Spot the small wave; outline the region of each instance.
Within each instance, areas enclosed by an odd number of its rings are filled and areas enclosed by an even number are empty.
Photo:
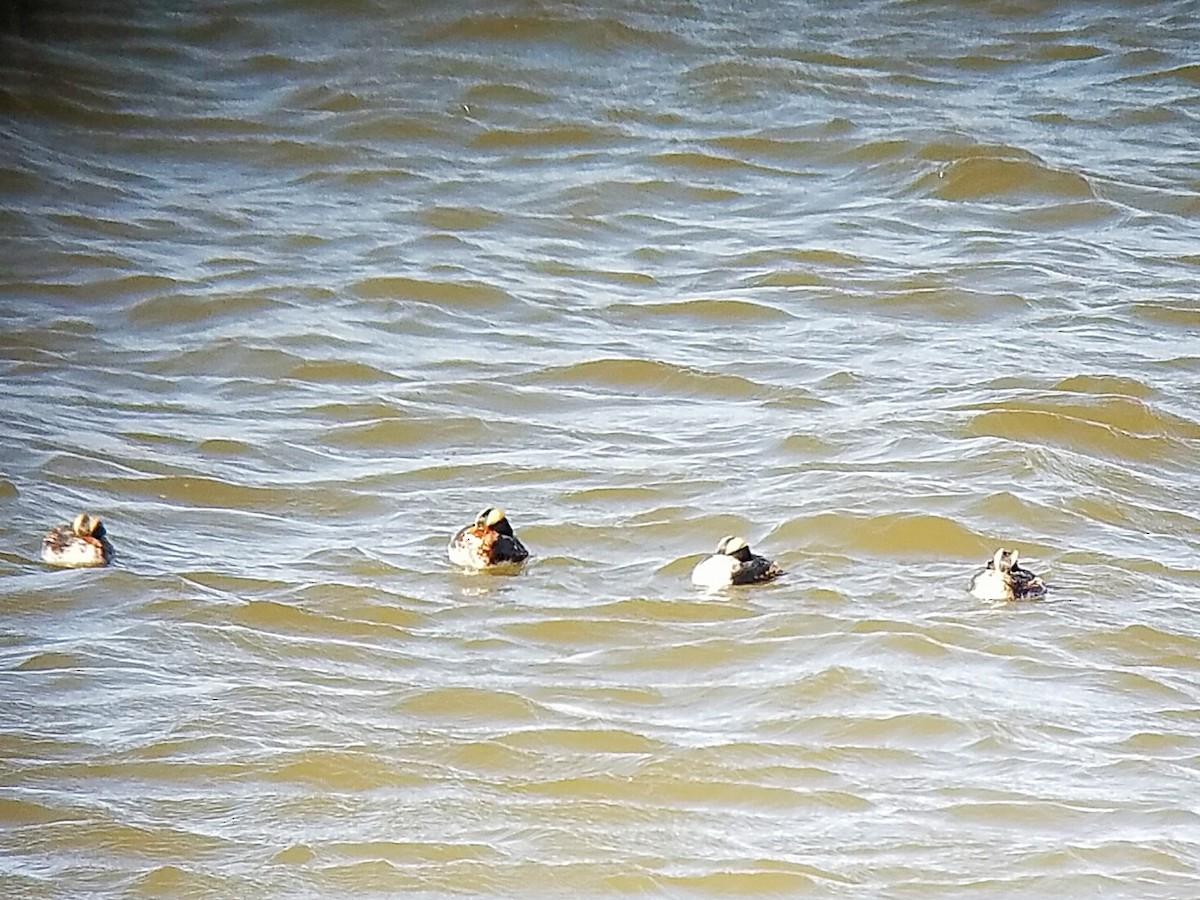
[[[970,726],[954,716],[937,712],[912,712],[904,713],[857,716],[816,716],[804,723],[804,731],[820,736],[830,744],[888,748],[901,747],[911,749],[927,745],[943,747],[957,743],[968,744],[975,736]]]
[[[592,799],[649,806],[702,804],[727,809],[794,809],[799,803],[812,804],[819,792],[806,793],[788,788],[743,782],[698,778],[683,780],[671,774],[642,773],[635,779],[605,774],[594,774],[529,781],[513,787],[517,791],[554,797],[565,802]]]
[[[873,515],[842,512],[828,512],[791,520],[778,528],[769,536],[773,544],[798,545],[825,550],[835,550],[852,555],[858,552],[879,555],[915,555],[927,557],[976,556],[987,550],[987,545],[978,535],[955,520],[936,515],[917,513],[896,513]]]
[[[641,597],[626,599],[604,604],[591,610],[598,617],[611,618],[638,624],[642,628],[646,622],[669,622],[690,623],[723,621],[753,616],[753,611],[733,603],[714,604],[705,600],[673,599],[668,600]]]
[[[363,97],[351,90],[343,88],[336,88],[324,83],[309,84],[305,83],[296,88],[293,92],[280,102],[281,108],[292,110],[310,110],[326,112],[345,113],[355,112],[364,108],[369,104]]]
[[[116,856],[142,856],[197,859],[228,850],[231,842],[199,832],[169,827],[145,827],[123,823],[106,818],[71,823],[62,839],[79,852],[95,851]],[[83,773],[92,767],[84,766]]]
[[[732,259],[731,264],[736,267],[745,268],[789,265],[794,263],[839,268],[856,268],[867,264],[862,257],[841,251],[816,248],[810,249],[775,249],[750,251]]]
[[[649,178],[633,180],[604,180],[586,186],[568,189],[560,195],[571,210],[581,215],[613,214],[628,220],[644,221],[646,217],[629,210],[645,208],[648,200],[654,206],[665,204],[690,204],[696,202],[722,202],[732,200],[742,196],[740,192],[728,186],[694,184],[674,178]]]
[[[512,150],[563,147],[592,147],[616,141],[626,136],[619,128],[590,125],[563,124],[545,126],[537,128],[513,129],[497,128],[486,131],[475,138],[471,143],[474,148],[487,150]]]
[[[367,449],[396,449],[451,442],[473,445],[486,445],[491,434],[491,426],[479,417],[458,417],[449,418],[389,418],[334,427],[322,433],[322,442],[332,446]]]
[[[1194,516],[1172,510],[1159,509],[1143,500],[1132,502],[1108,496],[1096,497],[1077,497],[1066,503],[1066,509],[1075,512],[1093,522],[1104,522],[1118,527],[1134,529],[1139,535],[1171,535],[1186,536],[1200,533],[1200,520]]]
[[[113,492],[113,496],[139,496],[158,502],[168,502],[200,508],[246,510],[258,513],[272,512],[293,516],[299,513],[305,515],[345,516],[377,510],[376,498],[353,492],[336,482],[326,483],[309,482],[299,486],[250,485],[202,475],[167,475],[169,476],[91,478],[86,480],[96,487]]]
[[[661,501],[661,489],[642,486],[622,486],[620,487],[599,487],[578,489],[565,494],[562,499],[567,503],[612,504],[621,507],[639,507],[653,504]]]
[[[755,277],[749,280],[748,284],[753,287],[817,287],[828,283],[827,279],[816,273],[800,270],[788,270],[786,271],[778,271]]]
[[[309,867],[306,873],[308,882],[318,885],[316,895],[350,897],[418,895],[422,892],[428,893],[430,882],[413,873],[413,866],[400,866],[389,861],[373,859],[339,864],[323,864],[319,868]]]
[[[490,104],[520,106],[540,105],[549,103],[554,99],[551,94],[525,86],[507,83],[484,83],[474,85],[466,90],[462,96],[462,101],[468,105]]]
[[[700,298],[691,300],[639,303],[620,303],[608,307],[609,311],[636,321],[658,322],[685,319],[700,323],[758,323],[791,319],[791,314],[774,306],[742,299],[724,298]]]
[[[643,394],[647,393],[730,399],[746,399],[765,396],[769,391],[766,387],[741,376],[712,373],[671,363],[641,359],[625,359],[607,358],[540,370],[533,377],[535,381],[582,385],[614,392]]]
[[[324,384],[380,384],[395,380],[394,376],[389,372],[361,362],[340,360],[314,360],[302,362],[293,368],[289,374],[290,378],[300,381]]]
[[[1120,395],[1143,400],[1153,397],[1156,392],[1152,387],[1134,378],[1114,375],[1090,375],[1085,374],[1068,377],[1053,385],[1054,390],[1079,393]],[[1200,319],[1196,322],[1200,326]]]
[[[171,864],[163,864],[135,878],[136,894],[144,896],[215,896],[231,893],[239,893],[239,886],[236,880]]]
[[[1171,68],[1133,75],[1125,76],[1122,81],[1135,83],[1142,82],[1160,82],[1164,81],[1175,82],[1183,82],[1187,84],[1200,86],[1200,63],[1193,63]]]
[[[1109,51],[1096,45],[1058,42],[1051,42],[1034,46],[1030,55],[1034,59],[1053,62],[1060,61],[1077,61],[1094,59],[1108,55]]]
[[[937,321],[949,321],[979,319],[993,320],[999,316],[1008,315],[1025,310],[1030,304],[1018,294],[1000,294],[957,287],[929,286],[919,286],[906,289],[880,293],[869,300],[873,307],[881,312],[898,313],[906,317],[915,314],[929,317]]]
[[[425,485],[432,484],[455,483],[477,487],[510,487],[515,484],[526,483],[543,484],[557,482],[568,483],[592,475],[591,471],[550,466],[542,467],[498,467],[490,473],[483,471],[476,461],[419,466],[392,478],[401,478],[409,482]]]
[[[1066,402],[1058,398],[1044,400],[1022,399],[993,404],[971,420],[967,431],[973,435],[999,437],[1030,443],[1060,444],[1087,452],[1095,452],[1144,461],[1163,457],[1178,449],[1179,442],[1200,439],[1200,423],[1161,412],[1134,397],[1098,395],[1092,403]]]
[[[693,150],[691,151],[668,151],[655,154],[650,157],[652,162],[665,166],[710,175],[714,173],[732,173],[738,170],[747,172],[777,176],[795,174],[786,170],[754,163],[740,159]]]
[[[404,633],[404,629],[393,624],[345,617],[316,612],[288,604],[269,600],[252,600],[236,608],[232,616],[233,621],[240,625],[257,630],[320,636],[337,636],[361,639],[377,638],[391,640]]]
[[[277,782],[296,782],[314,785],[326,790],[336,791],[359,792],[415,786],[424,783],[424,778],[413,773],[411,767],[393,767],[377,753],[367,751],[309,749],[304,751],[278,755],[259,764],[265,780]]]
[[[421,221],[430,228],[446,231],[469,231],[483,229],[495,224],[503,219],[503,214],[480,207],[461,207],[439,206],[422,211],[420,215]]]
[[[1192,735],[1176,733],[1148,732],[1140,731],[1113,745],[1116,750],[1140,757],[1166,758],[1173,757],[1190,760],[1194,758],[1194,741]]]
[[[667,745],[663,742],[626,729],[598,727],[594,728],[539,728],[514,731],[497,739],[500,743],[519,749],[533,750],[544,753],[549,752],[623,754],[662,754]]]
[[[32,655],[15,667],[15,671],[77,670],[94,667],[95,661],[85,656],[75,653],[55,651],[47,651]]]
[[[1095,198],[1094,190],[1086,177],[1077,173],[1050,167],[1043,163],[1017,159],[973,156],[954,161],[937,172],[923,177],[919,183],[941,199],[956,201],[982,200],[1009,197],[1046,197],[1061,199]]]
[[[253,774],[253,766],[238,762],[223,762],[217,763],[188,760],[157,759],[139,760],[135,759],[103,764],[103,774],[110,777],[119,776],[132,781],[174,782],[181,784],[212,783],[223,782]]]
[[[5,797],[0,797],[0,822],[9,827],[17,827],[33,825],[40,825],[77,819],[81,816],[77,811],[60,810],[34,801]]]
[[[643,671],[699,671],[714,672],[723,668],[739,671],[745,671],[753,668],[772,652],[773,646],[763,641],[749,642],[731,639],[711,639],[691,642],[675,642],[668,646],[632,648],[616,656],[624,658],[617,664],[624,668]]]
[[[1160,436],[1146,436],[1131,434],[1106,425],[1042,410],[997,410],[979,414],[971,420],[966,432],[973,436],[997,437],[1024,443],[1060,445],[1081,451],[1140,461],[1160,460],[1171,448],[1170,443]]]
[[[110,479],[112,489],[146,497],[205,507],[260,510],[270,509],[285,510],[293,505],[297,493],[289,489],[238,484],[209,477],[197,476],[162,476],[158,477]]]
[[[470,687],[439,687],[418,692],[396,704],[396,710],[418,716],[439,719],[458,719],[498,721],[535,722],[551,715],[548,709],[514,692]]]
[[[508,626],[504,631],[523,643],[533,642],[578,652],[585,648],[600,649],[627,646],[637,641],[645,628],[644,622],[620,621],[592,618],[546,618],[535,622],[517,623]]]
[[[869,653],[873,656],[884,653],[917,659],[950,661],[951,651],[942,641],[932,635],[919,633],[892,622],[877,622],[868,620],[855,624],[851,629],[853,633],[867,633],[873,636],[867,647]]]
[[[1150,300],[1133,303],[1132,309],[1135,314],[1146,320],[1186,330],[1191,334],[1200,328],[1200,310],[1195,303],[1176,300]]]
[[[714,139],[708,143],[719,150],[737,155],[765,158],[782,162],[795,163],[799,161],[823,158],[828,154],[828,141],[819,139],[795,139],[771,137],[763,135],[738,135]]]
[[[41,281],[34,283],[26,283],[19,286],[22,293],[36,296],[71,298],[86,302],[103,302],[128,299],[152,294],[159,295],[172,293],[180,287],[182,283],[169,277],[147,274],[137,274],[97,279],[79,283]]]
[[[197,443],[196,448],[201,452],[215,456],[236,456],[253,457],[260,456],[258,448],[241,440],[236,440],[232,438],[206,438]],[[148,436],[152,439],[158,436]]]
[[[1099,222],[1118,216],[1119,212],[1116,206],[1110,203],[1096,199],[1065,203],[1056,203],[1051,206],[1021,210],[1013,217],[1016,225],[1032,230],[1047,229],[1057,231],[1074,227],[1090,227]]]
[[[1153,677],[1149,674],[1132,671],[1119,671],[1112,675],[1113,687],[1126,697],[1139,698],[1148,706],[1160,706],[1164,704],[1177,704],[1181,708],[1192,703],[1191,695],[1159,678]]]
[[[406,417],[404,413],[396,407],[383,402],[352,402],[336,401],[309,408],[305,411],[320,418],[336,422],[351,422],[362,423],[385,419],[397,419]]]
[[[355,842],[333,842],[321,846],[324,853],[342,857],[360,857],[408,865],[424,863],[451,863],[464,860],[501,859],[503,855],[487,844],[475,843],[374,840]]]
[[[1121,837],[1107,840],[1071,840],[1064,846],[1047,849],[1031,857],[1027,863],[1038,872],[1053,871],[1070,872],[1083,865],[1092,869],[1088,876],[1095,882],[1092,892],[1099,897],[1113,890],[1116,879],[1100,875],[1099,871],[1118,863],[1128,872],[1153,872],[1161,882],[1163,873],[1173,873],[1186,877],[1191,884],[1195,877],[1194,860],[1182,844],[1148,845]],[[1172,823],[1180,828],[1196,826],[1197,817],[1175,805],[1168,815],[1177,821]],[[1081,892],[1086,888],[1083,874],[1072,874],[1071,893]],[[999,896],[1028,895],[1029,891],[1011,883],[1008,890],[994,892]],[[1129,761],[1134,771],[1145,766],[1143,755],[1152,756],[1157,754],[1131,753]],[[1029,889],[1036,892],[1040,883],[1044,889],[1043,876],[1039,875]],[[1100,780],[1116,775],[1111,769],[1102,776],[1087,775]],[[1170,824],[1161,821],[1158,827],[1169,828]]]
[[[481,12],[472,13],[446,25],[430,29],[424,36],[424,40],[431,42],[477,41],[567,43],[588,53],[620,51],[624,49],[659,50],[677,49],[686,45],[685,40],[669,31],[648,30],[632,26],[615,17],[571,18],[551,13],[554,7],[546,7],[543,15]]]
[[[301,866],[312,861],[316,856],[315,851],[306,844],[293,844],[278,852],[271,858],[271,862],[276,864]]]
[[[42,189],[43,185],[42,179],[33,173],[13,165],[6,165],[0,164],[0,193],[9,198],[14,198],[20,195],[34,195]]]
[[[1105,656],[1119,660],[1122,666],[1137,666],[1161,667],[1165,672],[1177,667],[1190,672],[1196,671],[1200,652],[1200,637],[1189,634],[1169,631],[1143,624],[1131,624],[1120,628],[1098,629],[1073,637],[1070,642],[1073,649],[1089,653],[1098,652]]]
[[[609,889],[621,895],[650,895],[654,894],[698,896],[725,897],[748,896],[776,896],[781,897],[810,896],[827,888],[822,884],[823,878],[815,878],[802,871],[780,871],[781,863],[770,863],[772,869],[760,870],[728,870],[685,875],[658,873],[614,875],[604,880]]]
[[[240,597],[250,592],[257,593],[273,592],[285,590],[290,586],[288,582],[253,577],[246,575],[236,575],[213,571],[195,570],[184,575],[188,581],[206,588],[209,593],[214,592],[233,597]],[[224,620],[225,610],[220,607],[202,606],[193,611],[192,620],[208,622]]]
[[[773,92],[790,89],[797,79],[803,79],[807,74],[799,63],[775,59],[745,59],[738,56],[694,65],[684,73],[682,81],[687,90],[710,104],[730,105],[751,102]]]
[[[205,346],[146,362],[143,367],[150,374],[169,376],[213,376],[227,379],[248,378],[275,381],[282,379],[304,362],[304,358],[279,349],[249,345],[242,341],[223,340],[210,343]]]
[[[350,143],[401,142],[417,146],[427,143],[432,144],[453,140],[454,135],[447,125],[432,119],[376,113],[369,118],[348,122],[331,130],[331,135],[334,139]],[[373,170],[401,175],[405,180],[415,177],[405,169],[388,168],[384,170]]]
[[[541,273],[555,276],[572,278],[645,288],[656,284],[655,277],[642,272],[622,270],[605,270],[557,261],[545,261],[535,265],[534,269]]]
[[[1052,514],[1042,504],[1033,502],[1026,497],[1008,490],[1001,490],[996,492],[983,495],[972,501],[971,510],[988,519],[1014,523],[1028,529],[1030,533],[1036,533],[1045,527]]]
[[[165,293],[136,303],[128,312],[131,322],[141,325],[184,325],[209,324],[224,319],[231,319],[270,316],[287,307],[285,303],[262,293],[213,296],[199,296],[171,293]]]
[[[780,444],[782,450],[790,457],[798,456],[805,459],[815,459],[824,460],[835,458],[842,448],[821,435],[794,433],[787,436]]]
[[[854,145],[840,154],[839,158],[844,162],[863,164],[873,164],[882,163],[894,160],[911,158],[916,152],[916,144],[910,140],[899,138],[868,141]]]
[[[500,288],[478,281],[438,281],[400,276],[377,276],[358,280],[351,287],[358,296],[368,299],[387,299],[406,300],[464,309],[492,309],[512,300],[511,296]]]
[[[1060,833],[1076,833],[1092,825],[1097,811],[1074,803],[1068,804],[1029,798],[1000,800],[954,803],[940,811],[952,821],[959,820],[986,828],[1008,830],[1019,827],[1027,827],[1035,823],[1040,828],[1052,829]],[[1017,891],[1012,896],[1025,892]]]

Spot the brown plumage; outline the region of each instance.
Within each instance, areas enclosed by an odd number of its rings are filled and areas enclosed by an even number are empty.
[[[520,564],[529,556],[528,551],[516,536],[503,508],[491,507],[483,510],[478,514],[473,524],[460,529],[451,540],[448,547],[448,555],[452,562],[465,568],[484,569],[505,564],[512,565]]]
[[[42,545],[42,560],[48,564],[63,567],[95,567],[107,565],[116,553],[108,539],[106,530],[100,518],[81,513],[68,525],[58,526],[52,529],[45,535]]]

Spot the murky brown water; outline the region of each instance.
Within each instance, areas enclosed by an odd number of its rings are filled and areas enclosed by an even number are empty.
[[[1200,31],[1194,3],[716,3],[319,4],[287,0],[169,5],[129,1],[82,13],[72,4],[11,3],[0,14],[0,505],[0,892],[5,896],[492,896],[1189,897],[1200,893],[1200,519],[1200,205],[1196,190]],[[535,558],[517,578],[458,574],[445,559],[446,538],[484,506],[502,503]],[[778,585],[713,597],[690,588],[689,568],[726,533],[741,533],[790,572]],[[104,516],[120,557],[107,571],[48,571],[37,559],[40,534],[83,508]],[[1051,584],[1046,602],[996,607],[967,596],[966,580],[999,544],[1014,546]]]

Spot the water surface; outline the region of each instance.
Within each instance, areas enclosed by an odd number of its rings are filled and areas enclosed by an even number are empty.
[[[68,3],[12,4],[0,18],[0,505],[0,886],[6,896],[494,896],[1187,897],[1200,890],[1200,638],[1197,495],[1200,490],[1200,360],[1195,146],[1200,32],[1191,3],[773,3],[734,8],[715,2],[338,4],[267,0],[175,7],[129,0],[83,11]],[[448,535],[488,505],[502,504],[535,557],[518,577],[459,574],[444,559]],[[688,585],[690,566],[732,532],[789,570],[777,585],[711,596]],[[105,571],[52,571],[38,562],[39,535],[83,508],[104,516],[120,557]],[[1013,546],[1051,585],[1045,602],[993,606],[965,594],[968,576],[1000,545]]]

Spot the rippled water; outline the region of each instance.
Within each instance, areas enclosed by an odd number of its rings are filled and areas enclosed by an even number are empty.
[[[1200,28],[1193,3],[922,2],[724,4],[711,0],[472,4],[246,2],[59,4],[15,2],[0,9],[0,390],[5,426],[0,432],[0,891],[6,896],[581,896],[1186,897],[1200,893],[1200,565],[1200,331],[1197,173]],[[518,577],[459,574],[444,559],[447,536],[492,503],[502,503],[535,557]],[[688,585],[689,568],[726,533],[740,533],[789,571],[777,585],[711,596]],[[49,571],[37,560],[40,534],[83,508],[104,516],[120,557],[105,571]],[[1045,602],[987,606],[966,595],[967,578],[999,545],[1014,546],[1051,586]]]

